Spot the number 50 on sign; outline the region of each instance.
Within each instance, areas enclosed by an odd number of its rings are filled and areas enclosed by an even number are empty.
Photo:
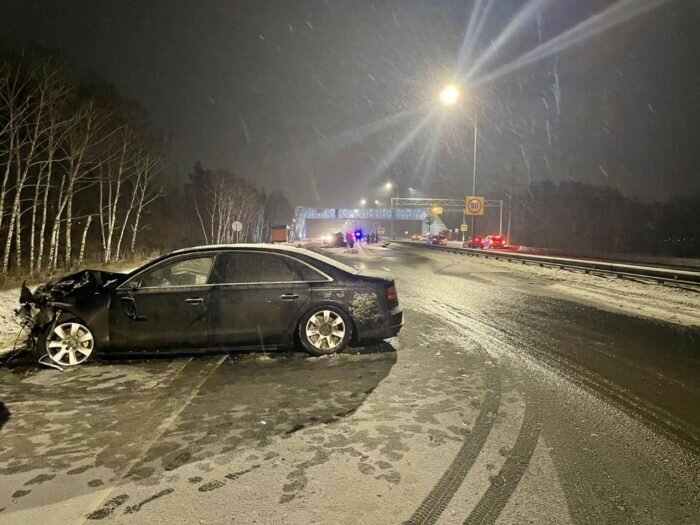
[[[484,214],[484,197],[476,196],[467,196],[465,204],[465,211],[466,215],[473,216],[480,216]]]

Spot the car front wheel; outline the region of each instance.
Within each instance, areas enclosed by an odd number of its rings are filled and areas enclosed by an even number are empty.
[[[89,359],[93,353],[95,346],[94,336],[87,326],[82,321],[75,319],[69,320],[60,320],[56,324],[52,332],[43,334],[41,341],[43,349],[52,361],[58,365],[63,367],[79,365],[83,363]]]
[[[352,323],[348,315],[340,309],[332,306],[322,306],[314,309],[303,317],[299,326],[299,337],[304,348],[310,355],[321,356],[340,352],[346,348],[352,336]]]

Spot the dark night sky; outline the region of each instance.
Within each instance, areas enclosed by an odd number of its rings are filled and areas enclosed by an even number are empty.
[[[63,60],[82,73],[92,72],[144,106],[156,126],[175,135],[181,172],[185,173],[197,159],[210,168],[227,167],[269,189],[282,188],[295,204],[351,205],[361,197],[386,198],[377,187],[388,179],[434,194],[463,196],[471,185],[472,145],[471,106],[480,106],[479,187],[495,198],[512,177],[521,186],[529,180],[573,178],[617,187],[627,194],[663,198],[672,193],[700,192],[700,92],[700,1],[677,0],[479,88],[461,108],[445,117],[434,160],[427,168],[427,151],[439,127],[437,114],[386,172],[379,161],[422,119],[438,88],[451,78],[472,5],[471,0],[363,0],[137,1],[0,0],[0,45],[39,46],[56,51]],[[615,2],[604,0],[553,0],[506,45],[484,72],[506,63]],[[478,57],[526,1],[497,0],[476,48]],[[415,109],[417,114],[350,145],[342,140],[359,136],[346,132],[398,112]],[[556,106],[554,70],[557,63],[559,110]]]

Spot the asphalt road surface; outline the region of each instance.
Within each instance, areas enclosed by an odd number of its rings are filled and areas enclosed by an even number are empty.
[[[308,358],[300,354],[254,354],[101,362],[62,372],[47,370],[0,370],[0,395],[14,415],[0,432],[0,523],[348,523],[501,523],[505,524],[700,523],[700,330],[600,310],[549,292],[540,276],[489,266],[476,259],[416,249],[370,247],[355,255],[333,254],[347,261],[394,272],[407,323],[398,338],[329,358]]]

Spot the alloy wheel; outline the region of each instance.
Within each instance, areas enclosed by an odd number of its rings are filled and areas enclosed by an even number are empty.
[[[78,365],[86,361],[90,356],[94,349],[94,339],[92,334],[88,328],[79,322],[72,321],[59,324],[54,328],[52,333],[48,336],[46,345],[48,355],[55,363],[61,366],[73,366]]]
[[[346,334],[346,327],[341,315],[334,311],[328,310],[321,310],[310,317],[306,324],[305,330],[308,341],[318,350],[325,353],[329,353],[335,351],[342,343]]]

